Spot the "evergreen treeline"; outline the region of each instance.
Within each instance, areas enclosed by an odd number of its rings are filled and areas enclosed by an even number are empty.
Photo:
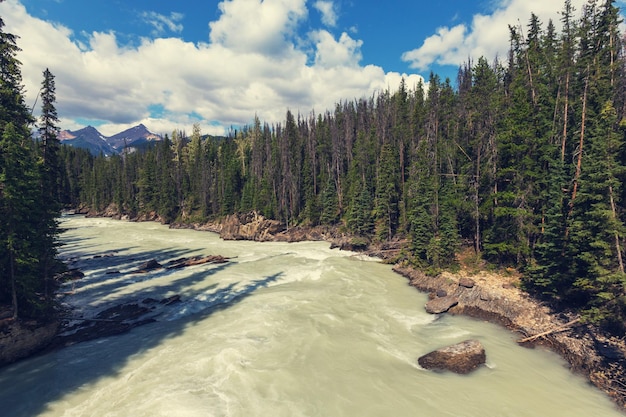
[[[403,82],[397,92],[384,92],[370,98],[339,102],[331,113],[300,115],[287,111],[284,123],[269,125],[256,119],[253,124],[224,138],[204,138],[197,126],[189,137],[183,132],[175,132],[150,150],[103,158],[72,148],[61,149],[68,173],[61,190],[67,203],[102,210],[113,202],[121,212],[135,215],[154,211],[167,221],[201,221],[232,213],[255,211],[289,225],[338,225],[367,241],[406,239],[411,243],[404,257],[415,266],[433,271],[454,267],[461,248],[472,247],[476,255],[494,265],[519,267],[524,273],[523,285],[529,290],[560,304],[582,309],[588,318],[607,324],[625,323],[626,309],[624,262],[626,199],[626,83],[624,40],[619,32],[619,14],[613,0],[591,0],[578,12],[567,0],[561,14],[562,31],[532,15],[526,26],[510,27],[510,55],[503,60],[467,62],[459,70],[456,86],[432,73],[426,85],[408,86]]]
[[[55,106],[55,91],[54,76],[47,70],[43,73],[44,79],[40,92],[42,103],[42,114],[39,125],[39,140],[34,141],[30,133],[35,121],[24,103],[20,64],[16,57],[18,49],[14,35],[3,32],[4,22],[0,18],[0,303],[2,318],[50,318],[54,307],[55,274],[61,266],[57,260],[57,220],[61,209],[60,196],[61,162],[59,158],[58,121]],[[10,310],[3,307],[10,306]]]

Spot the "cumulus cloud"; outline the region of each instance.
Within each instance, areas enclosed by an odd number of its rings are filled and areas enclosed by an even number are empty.
[[[402,60],[411,62],[411,67],[423,70],[428,68],[435,61],[441,64],[458,64],[458,58],[461,51],[465,49],[465,38],[467,30],[465,26],[461,24],[451,28],[444,27],[438,28],[435,34],[426,39],[420,48],[409,51],[402,54]]]
[[[437,29],[436,33],[425,39],[420,47],[406,52],[402,55],[403,61],[408,62],[412,68],[423,70],[434,64],[445,65],[460,65],[470,57],[477,58],[483,56],[489,59],[506,56],[509,46],[509,25],[515,26],[520,24],[525,29],[532,12],[538,16],[545,26],[550,18],[558,29],[560,26],[560,9],[554,2],[543,0],[497,0],[494,5],[494,11],[490,14],[478,14],[474,15],[470,24],[461,23],[451,27],[442,27]],[[587,0],[571,0],[572,4],[579,12]],[[526,16],[526,21],[518,21],[520,16]]]
[[[311,38],[315,43],[315,64],[326,68],[340,66],[346,66],[357,67],[362,57],[360,50],[362,44],[362,40],[354,40],[345,32],[340,36],[339,41],[335,39],[332,34],[324,30],[320,30],[311,33]]]
[[[153,33],[154,36],[158,36],[164,34],[168,30],[174,33],[180,33],[183,29],[183,25],[179,23],[183,18],[184,14],[173,12],[168,16],[150,11],[145,11],[140,14],[140,17],[147,23],[154,28]]]
[[[168,133],[175,129],[191,130],[194,123],[201,124],[203,133],[223,134],[232,126],[249,124],[256,114],[260,119],[271,123],[283,121],[287,109],[307,114],[312,110],[320,112],[333,108],[339,100],[365,97],[386,89],[396,90],[403,74],[387,73],[377,65],[360,66],[362,42],[344,33],[337,38],[325,30],[312,31],[306,39],[296,39],[297,24],[308,15],[304,0],[226,0],[220,4],[220,18],[210,23],[210,42],[196,43],[173,37],[144,38],[137,44],[124,46],[113,32],[94,32],[81,37],[84,43],[79,43],[69,28],[30,16],[18,0],[0,1],[0,14],[4,19],[6,31],[18,35],[26,102],[29,106],[33,104],[43,79],[42,73],[47,67],[55,75],[57,106],[62,128],[77,129],[92,121],[102,133],[109,135],[141,123],[157,133]],[[416,84],[420,76],[404,74],[408,86]]]
[[[322,0],[317,0],[312,6],[319,11],[321,15],[322,23],[327,26],[331,27],[335,27],[337,22],[337,14],[334,5],[332,1]]]
[[[271,55],[279,55],[291,49],[290,40],[293,36],[298,23],[307,16],[306,0],[241,0],[224,0],[218,6],[222,13],[219,19],[208,24],[211,30],[210,37],[211,42],[239,52],[254,52]]]

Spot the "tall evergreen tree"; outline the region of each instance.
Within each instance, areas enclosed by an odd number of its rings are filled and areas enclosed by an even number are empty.
[[[22,316],[37,316],[43,314],[48,304],[40,301],[40,294],[49,295],[46,286],[47,280],[42,279],[42,272],[47,271],[52,239],[48,213],[42,193],[41,172],[37,164],[34,145],[30,135],[30,125],[34,121],[24,103],[20,63],[15,57],[19,49],[16,43],[16,37],[3,31],[4,23],[0,18],[0,221],[2,225],[0,229],[0,300],[12,304],[14,318]]]
[[[56,99],[54,75],[47,68],[43,73],[43,80],[40,94],[42,101],[41,115],[39,119],[39,133],[41,144],[41,185],[42,199],[40,208],[41,212],[39,228],[40,237],[37,243],[41,252],[39,260],[41,266],[40,272],[45,283],[45,296],[48,300],[52,295],[52,274],[57,265],[56,238],[58,234],[57,218],[60,214],[61,207],[61,170],[59,155],[60,142],[58,138],[59,129],[58,124],[59,120],[55,106]]]
[[[398,207],[398,203],[400,195],[399,190],[399,174],[398,159],[396,151],[391,143],[385,143],[382,147],[378,167],[374,211],[377,237],[381,240],[389,240],[394,236],[398,223],[399,216]]]

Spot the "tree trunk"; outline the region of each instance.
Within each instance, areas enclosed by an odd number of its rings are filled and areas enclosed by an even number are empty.
[[[569,79],[570,75],[569,72],[566,75],[565,85],[564,112],[563,118],[564,118],[563,124],[563,128],[561,144],[561,162],[564,162],[567,137],[568,118],[569,102]]]
[[[10,272],[11,288],[12,304],[13,314],[12,318],[15,320],[18,316],[18,306],[16,286],[15,267],[15,257],[12,249],[10,249],[9,254]]]
[[[617,229],[614,233],[615,241],[615,245],[617,256],[620,273],[624,273],[624,267],[619,236]],[[609,194],[612,213],[613,219],[617,221],[617,215],[612,186],[609,186]]]
[[[577,162],[574,180],[573,187],[572,195],[570,203],[570,215],[576,197],[578,185],[578,181],[580,176],[582,161],[585,130],[586,112],[587,94],[589,79],[589,74],[585,79],[585,85],[583,95],[583,102],[581,122],[581,129]],[[589,66],[586,71],[589,73]]]
[[[480,168],[481,160],[481,152],[479,149],[477,157],[477,162],[475,178],[475,185],[474,183],[475,193],[474,197],[475,199],[475,248],[476,254],[480,254],[480,235],[481,237],[480,225],[479,197]]]

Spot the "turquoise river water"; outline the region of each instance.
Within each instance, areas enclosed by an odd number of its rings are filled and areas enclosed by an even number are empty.
[[[348,251],[331,250],[325,242],[283,243],[259,243],[243,241],[222,241],[214,233],[170,229],[162,225],[73,216],[63,218],[62,256],[86,274],[83,279],[61,290],[74,293],[63,300],[76,308],[73,314],[89,317],[109,303],[159,299],[180,293],[182,302],[165,307],[155,322],[134,329],[128,333],[81,343],[0,368],[0,415],[9,417],[30,416],[168,416],[272,417],[319,416],[329,417],[350,416],[448,416],[483,417],[528,416],[601,417],[622,416],[610,400],[581,377],[572,374],[559,356],[543,349],[526,349],[514,343],[517,336],[495,325],[463,317],[427,315],[423,309],[428,297],[409,286],[405,278],[393,273],[390,266]],[[470,338],[479,339],[487,351],[487,365],[465,376],[423,370],[416,359],[431,350]],[[213,254],[232,258],[227,264],[205,264],[173,271],[160,270],[141,275],[127,274],[149,258],[163,263],[184,256]]]

